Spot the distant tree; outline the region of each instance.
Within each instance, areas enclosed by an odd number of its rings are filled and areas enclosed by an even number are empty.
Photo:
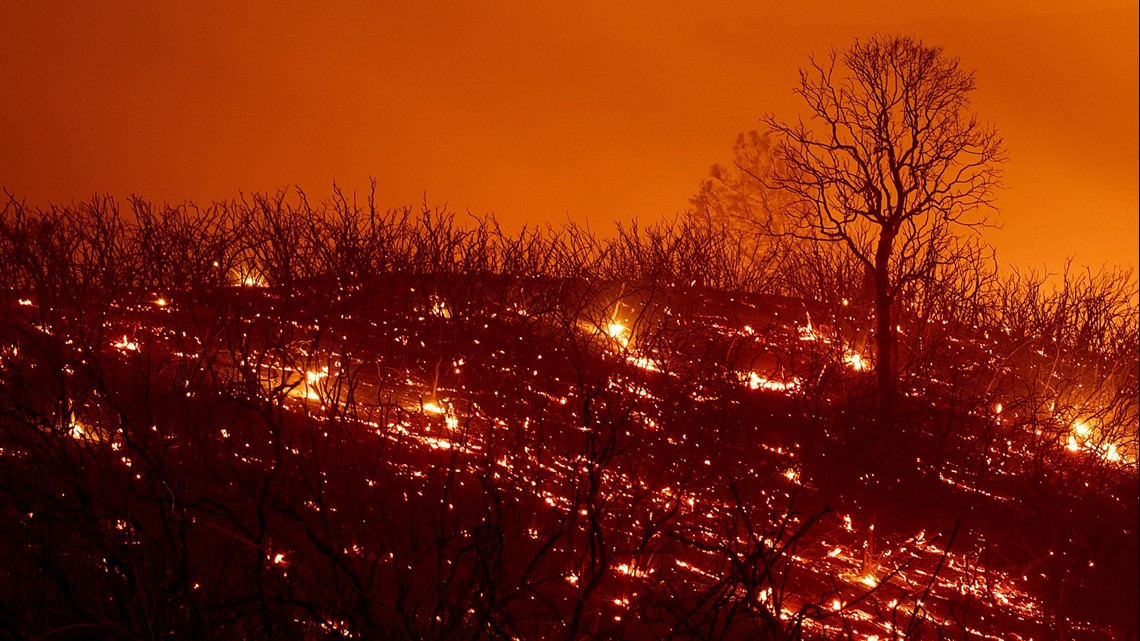
[[[766,187],[765,178],[771,175],[774,163],[772,137],[752,130],[738,136],[733,148],[733,162],[731,166],[715,164],[711,167],[707,178],[701,181],[696,194],[690,198],[691,214],[735,228],[747,228],[766,223],[779,208],[778,200],[783,192]]]
[[[751,288],[770,292],[783,289],[784,284],[778,278],[789,247],[777,237],[761,232],[775,223],[773,218],[782,208],[782,202],[786,197],[784,192],[770,186],[767,178],[771,176],[775,160],[772,137],[767,134],[750,131],[738,136],[733,148],[732,165],[714,164],[689,201],[690,205],[685,217],[693,224],[721,237],[726,247],[732,246],[753,272],[765,275],[763,282],[753,282]]]
[[[874,290],[876,369],[880,410],[888,416],[896,396],[897,350],[892,308],[910,286],[935,277],[940,267],[955,259],[955,248],[961,246],[954,229],[986,224],[986,217],[975,212],[991,206],[1001,175],[998,166],[1004,159],[1002,140],[994,128],[980,123],[970,110],[970,95],[975,88],[974,73],[961,67],[959,60],[909,37],[876,35],[843,51],[832,50],[822,63],[813,57],[794,92],[808,105],[809,118],[788,123],[768,114],[764,119],[777,141],[766,185],[785,193],[779,217],[768,217],[770,233],[814,241],[841,244],[863,266]]]

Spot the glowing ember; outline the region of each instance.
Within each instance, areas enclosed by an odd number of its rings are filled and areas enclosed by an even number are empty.
[[[652,570],[648,571],[648,572],[634,565],[627,563],[622,563],[615,566],[615,570],[620,574],[637,578],[644,578],[649,576],[652,572]]]
[[[749,372],[745,379],[747,385],[750,389],[755,390],[761,389],[765,390],[782,392],[797,389],[801,381],[797,378],[794,378],[787,382],[769,379],[761,376],[754,372]]]
[[[125,334],[121,340],[112,344],[116,349],[130,351],[138,351],[139,347],[138,343],[129,339]]]
[[[444,439],[440,439],[431,437],[422,437],[423,442],[433,449],[449,450],[453,447],[453,443]]]
[[[626,360],[635,366],[647,371],[656,372],[660,372],[662,371],[655,360],[644,356],[631,356]]]

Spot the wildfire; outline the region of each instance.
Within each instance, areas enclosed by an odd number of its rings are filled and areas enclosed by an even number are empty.
[[[631,332],[626,326],[618,322],[614,321],[607,324],[605,328],[605,333],[612,339],[619,343],[623,348],[628,347],[629,341],[631,337]]]
[[[860,353],[849,350],[845,352],[843,359],[844,364],[856,371],[863,371],[871,368],[869,363]]]
[[[623,563],[616,565],[615,570],[619,573],[628,576],[639,578],[643,578],[649,576],[650,573],[631,564]]]
[[[90,438],[87,430],[83,424],[74,419],[70,422],[68,435],[72,438],[78,440],[85,440]]]
[[[1115,443],[1097,443],[1093,429],[1088,421],[1077,419],[1072,423],[1071,430],[1065,440],[1065,448],[1071,452],[1087,452],[1102,457],[1106,462],[1116,463],[1125,460]]]
[[[630,363],[644,370],[654,372],[660,372],[662,371],[658,363],[654,359],[644,356],[631,356],[626,360]]]
[[[763,390],[783,392],[796,389],[800,384],[800,380],[794,377],[788,382],[765,378],[754,372],[749,372],[747,376],[743,377],[746,385],[753,390],[763,389]]]
[[[433,315],[444,319],[448,319],[452,318],[452,311],[445,301],[438,299],[433,299],[432,304],[431,312]]]
[[[323,367],[318,371],[306,371],[303,388],[298,393],[304,396],[305,399],[318,401],[322,400],[319,392],[321,381],[328,377],[328,367]]]
[[[247,266],[243,268],[233,268],[229,271],[229,275],[231,282],[239,286],[262,288],[268,287],[268,283],[262,276],[257,268],[252,266]],[[218,267],[218,263],[216,261],[213,266]]]
[[[430,437],[422,437],[421,440],[433,449],[449,450],[453,447],[453,443],[448,440]]]
[[[113,347],[122,351],[138,351],[139,347],[137,342],[129,339],[125,334],[120,341],[112,343]]]
[[[1069,450],[1075,452],[1080,450],[1080,446],[1077,441],[1074,435],[1070,434],[1068,437],[1068,441],[1066,447]]]
[[[819,340],[819,336],[815,332],[811,319],[810,314],[807,314],[807,325],[798,327],[797,330],[800,341],[814,341]]]

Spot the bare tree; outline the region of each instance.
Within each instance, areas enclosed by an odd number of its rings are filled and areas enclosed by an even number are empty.
[[[938,267],[953,259],[954,227],[984,225],[986,217],[975,214],[981,208],[990,207],[1000,180],[999,164],[1005,159],[1001,140],[995,129],[979,122],[970,111],[970,95],[975,88],[974,75],[940,49],[905,36],[874,36],[843,51],[832,51],[824,62],[812,59],[795,91],[807,104],[810,119],[787,123],[770,114],[764,119],[778,139],[770,184],[790,195],[782,213],[768,225],[773,233],[814,241],[840,243],[862,264],[874,290],[876,368],[880,408],[885,417],[894,403],[897,373],[896,337],[891,308],[912,286],[934,277]]]

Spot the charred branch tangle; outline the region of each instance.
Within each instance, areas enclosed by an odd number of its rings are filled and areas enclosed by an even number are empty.
[[[0,629],[14,638],[774,638],[1128,638],[1136,636],[1137,346],[1134,283],[1128,274],[1068,274],[1051,294],[1037,278],[988,276],[912,299],[899,313],[899,429],[884,441],[875,414],[872,299],[858,279],[822,286],[819,276],[858,273],[817,248],[785,248],[780,260],[758,260],[716,228],[688,223],[629,229],[606,241],[575,228],[505,235],[488,219],[461,226],[446,210],[378,212],[340,196],[313,206],[300,194],[281,193],[201,209],[104,200],[41,212],[8,202],[0,226],[0,559]]]

